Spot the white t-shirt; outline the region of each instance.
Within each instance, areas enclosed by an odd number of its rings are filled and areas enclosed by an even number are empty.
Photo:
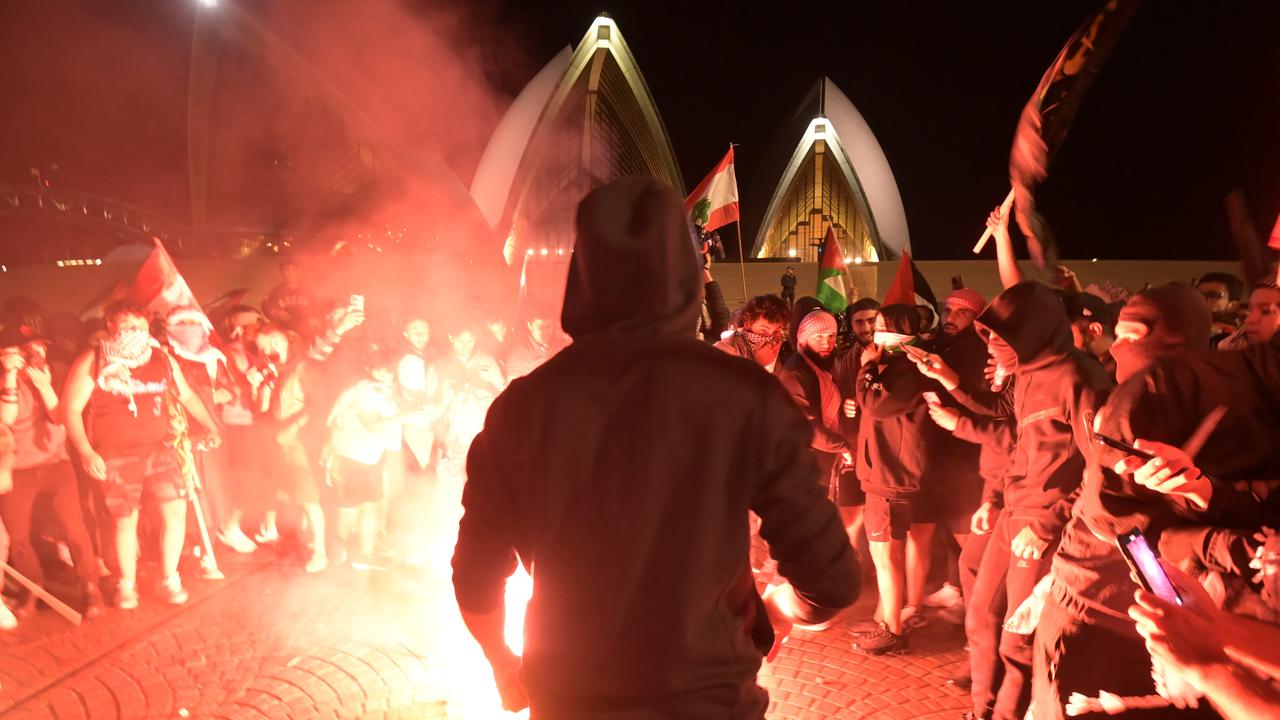
[[[327,423],[331,431],[330,446],[336,455],[367,465],[377,464],[388,450],[399,449],[402,443],[402,430],[399,424],[392,423],[378,430],[370,430],[360,417],[371,415],[381,418],[394,417],[398,412],[392,389],[388,385],[370,380],[363,380],[341,393]]]

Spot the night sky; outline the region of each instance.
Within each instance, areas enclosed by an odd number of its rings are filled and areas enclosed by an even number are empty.
[[[1048,2],[615,3],[560,0],[553,11],[517,2],[502,16],[531,29],[547,57],[567,41],[575,42],[596,11],[607,8],[626,37],[655,96],[677,152],[686,185],[691,189],[722,155],[729,141],[738,143],[738,178],[744,192],[755,181],[755,151],[772,141],[776,121],[790,113],[818,76],[827,75],[847,94],[875,132],[898,180],[916,254],[925,259],[965,257],[990,210],[1007,194],[1007,152],[1020,109],[1066,39],[1100,4],[1095,1],[1055,0]],[[1232,258],[1222,198],[1231,188],[1244,188],[1257,224],[1268,232],[1280,205],[1280,2],[1231,3],[1147,2],[1139,11],[1085,101],[1039,199],[1058,236],[1064,257],[1148,258]]]
[[[871,1],[768,3],[559,0],[553,2],[405,0],[417,16],[449,21],[436,33],[463,46],[462,56],[495,91],[490,106],[474,100],[471,118],[447,118],[456,103],[438,102],[421,119],[466,127],[470,137],[485,137],[501,109],[552,55],[580,39],[596,13],[611,13],[637,57],[672,139],[688,190],[717,162],[730,141],[738,143],[738,178],[745,196],[761,181],[757,164],[780,124],[819,77],[827,74],[851,98],[876,134],[899,183],[917,258],[965,258],[989,211],[1007,192],[1007,154],[1019,110],[1066,39],[1100,1],[964,2]],[[1233,255],[1222,200],[1232,188],[1244,189],[1256,225],[1266,235],[1280,212],[1280,5],[1271,0],[1221,3],[1148,1],[1139,11],[1088,96],[1038,198],[1067,258],[1229,258]],[[28,168],[59,161],[66,184],[142,205],[181,219],[190,211],[186,204],[186,75],[195,0],[48,0],[51,5],[14,3],[0,10],[0,169],[0,184],[30,182]],[[250,13],[283,7],[296,14],[320,7],[368,8],[325,0],[238,1]],[[466,184],[479,147],[440,151]],[[318,57],[335,44],[327,38],[299,52],[345,69],[343,57]],[[80,24],[67,24],[54,9],[70,7]],[[403,63],[375,73],[384,77],[407,70]]]

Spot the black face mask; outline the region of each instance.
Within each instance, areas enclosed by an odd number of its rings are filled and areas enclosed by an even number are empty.
[[[809,359],[815,366],[825,371],[829,372],[833,369],[835,360],[834,353],[824,358],[820,355],[812,350],[808,347],[802,347],[801,351],[805,357]]]

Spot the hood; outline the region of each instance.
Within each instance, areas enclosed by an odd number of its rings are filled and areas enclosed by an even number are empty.
[[[1200,292],[1186,284],[1175,282],[1145,290],[1135,297],[1148,299],[1157,310],[1159,327],[1152,329],[1164,331],[1173,343],[1180,344],[1179,350],[1184,349],[1200,350],[1208,348],[1212,329],[1212,315]]]
[[[576,221],[577,238],[570,265],[561,320],[563,329],[576,340],[599,333],[641,336],[694,336],[700,314],[703,293],[698,260],[681,196],[667,184],[650,177],[625,177],[591,191],[578,206]]]
[[[988,327],[1006,341],[1016,353],[1020,370],[1029,369],[1047,360],[1067,354],[1073,349],[1073,338],[1062,301],[1051,288],[1033,281],[1024,281],[1005,290],[978,316],[977,321]]]

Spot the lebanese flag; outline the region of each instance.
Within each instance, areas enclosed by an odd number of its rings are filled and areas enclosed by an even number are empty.
[[[177,270],[176,266],[158,238],[153,238],[156,247],[140,268],[136,276],[125,292],[126,297],[144,306],[155,316],[165,317],[172,309],[179,307],[200,307],[186,282]]]
[[[899,304],[914,305],[928,305],[936,311],[938,303],[936,297],[925,279],[914,264],[908,252],[904,250],[893,282],[884,299],[884,305]]]
[[[825,309],[833,313],[843,313],[847,307],[849,295],[845,283],[847,267],[845,263],[843,253],[832,227],[828,228],[821,256],[816,297]]]
[[[732,147],[716,167],[693,191],[685,202],[685,209],[694,223],[702,226],[704,230],[710,232],[728,224],[739,220],[739,199],[734,166],[734,151]]]

